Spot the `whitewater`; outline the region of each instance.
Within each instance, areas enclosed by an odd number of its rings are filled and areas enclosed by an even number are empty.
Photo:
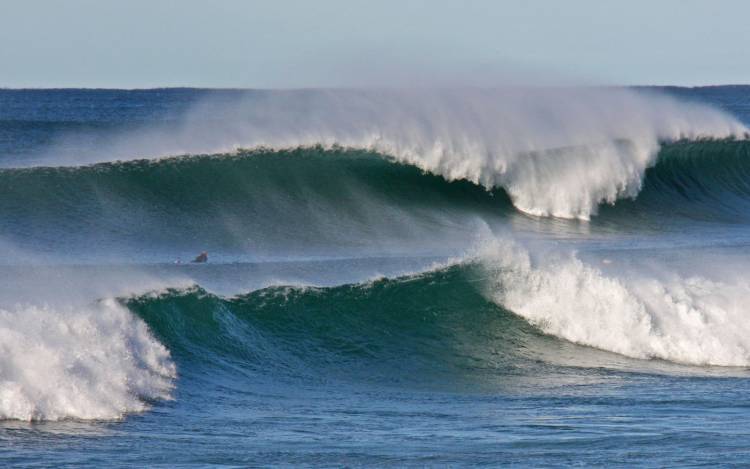
[[[618,437],[653,441],[664,465],[684,463],[685,448],[707,448],[690,454],[695,462],[738,445],[744,430],[719,442],[710,436],[725,415],[746,418],[750,339],[748,270],[750,237],[750,91],[745,87],[681,89],[589,87],[505,89],[242,90],[0,90],[0,268],[0,442],[24,443],[0,458],[1,462],[24,461],[27,449],[51,439],[80,448],[69,464],[95,463],[87,454],[111,455],[125,447],[131,454],[123,464],[195,464],[219,450],[230,465],[295,464],[315,458],[325,465],[456,464],[539,453],[542,466],[551,450],[596,464],[639,462],[617,454]],[[666,418],[684,410],[688,402],[696,409],[677,430],[663,427]],[[572,438],[561,442],[549,419],[565,423]],[[208,264],[189,263],[202,250],[209,253]],[[44,457],[53,460],[61,450],[54,446]],[[574,440],[589,441],[583,453]]]

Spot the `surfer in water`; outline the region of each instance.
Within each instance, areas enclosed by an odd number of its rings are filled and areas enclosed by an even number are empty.
[[[202,252],[191,262],[196,263],[206,263],[208,260],[208,255],[206,251]]]

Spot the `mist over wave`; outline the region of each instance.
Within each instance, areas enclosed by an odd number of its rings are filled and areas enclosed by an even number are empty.
[[[636,195],[641,187],[645,169],[653,164],[661,142],[689,139],[744,137],[748,129],[732,116],[708,106],[682,102],[655,92],[616,88],[509,88],[505,89],[407,90],[345,90],[247,91],[225,99],[208,99],[194,107],[176,123],[113,136],[111,142],[84,153],[74,140],[53,147],[41,163],[59,165],[187,154],[228,152],[243,148],[293,148],[320,145],[364,149],[393,156],[397,160],[452,180],[466,180],[490,189],[500,186],[507,191],[516,207],[533,215],[588,219],[597,212],[598,204]]]

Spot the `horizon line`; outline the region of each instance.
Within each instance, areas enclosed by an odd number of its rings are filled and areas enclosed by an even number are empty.
[[[225,91],[289,91],[322,90],[354,90],[377,89],[401,89],[414,87],[382,86],[310,86],[273,88],[267,87],[250,87],[220,86],[214,87],[183,85],[167,85],[165,86],[139,87],[82,86],[42,86],[38,87],[32,86],[25,87],[5,86],[0,86],[0,91],[69,91],[73,90],[94,91],[145,91],[168,90],[202,90]],[[590,85],[585,84],[577,85],[524,85],[520,84],[489,86],[466,86],[466,88],[487,89],[506,87],[552,88],[673,88],[697,89],[702,88],[739,87],[750,87],[750,83],[722,83],[720,84],[682,85],[668,84],[612,84]],[[428,89],[442,89],[461,88],[461,86],[446,86],[442,87],[421,87]]]

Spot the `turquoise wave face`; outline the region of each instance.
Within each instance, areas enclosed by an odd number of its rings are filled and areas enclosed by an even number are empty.
[[[120,299],[122,303],[146,322],[156,338],[170,350],[178,365],[179,374],[188,380],[199,379],[207,375],[228,375],[238,381],[264,379],[314,382],[322,378],[352,384],[452,390],[487,390],[521,386],[531,381],[557,383],[568,371],[581,374],[580,367],[587,367],[594,375],[596,366],[606,363],[627,366],[628,360],[609,353],[575,345],[542,333],[526,321],[488,299],[485,290],[485,270],[478,264],[464,263],[409,276],[325,288],[280,286],[267,288],[230,298],[213,295],[198,287]]]
[[[425,174],[413,167],[393,163],[383,156],[363,151],[310,149],[241,152],[236,155],[214,155],[102,164],[84,167],[16,169],[0,171],[0,227],[12,240],[59,251],[66,247],[78,252],[93,244],[110,253],[120,251],[138,252],[145,247],[159,253],[170,253],[169,258],[197,250],[264,253],[297,252],[308,255],[324,248],[364,250],[370,245],[424,240],[431,233],[460,229],[467,219],[478,215],[493,216],[513,211],[508,199],[501,191],[489,192],[464,180],[450,183],[437,176]]]
[[[659,217],[664,220],[679,218],[698,220],[747,223],[750,212],[750,143],[744,140],[736,141],[684,141],[662,146],[655,165],[646,171],[643,186],[635,200],[622,200],[613,206],[602,206],[600,219],[611,217],[618,219],[629,216],[641,218],[648,217]]]
[[[7,240],[20,246],[57,252],[75,252],[78,258],[103,254],[152,255],[168,260],[204,250],[274,256],[280,252],[308,255],[333,249],[340,253],[405,249],[413,252],[421,243],[448,244],[450,239],[466,237],[466,226],[475,231],[477,224],[537,224],[530,229],[576,230],[581,224],[577,220],[535,219],[516,211],[508,194],[500,187],[490,191],[464,180],[451,182],[408,165],[393,162],[386,156],[361,150],[313,147],[281,151],[262,150],[242,151],[232,155],[188,156],[158,160],[109,163],[78,167],[46,167],[0,170],[0,228]],[[638,197],[603,206],[586,229],[604,228],[608,232],[668,229],[672,224],[695,220],[746,223],[750,214],[749,158],[750,144],[746,141],[680,142],[663,146],[653,167],[648,169]]]
[[[234,297],[217,296],[197,286],[119,299],[121,303],[146,322],[157,339],[167,347],[178,364],[182,377],[199,378],[207,373],[227,373],[240,380],[259,378],[314,381],[320,377],[355,383],[449,389],[491,389],[511,387],[548,380],[547,384],[555,386],[566,374],[595,373],[601,368],[643,372],[686,373],[690,367],[662,361],[643,361],[580,345],[544,333],[536,326],[492,300],[498,293],[493,274],[481,261],[469,260],[416,274],[329,287],[272,286]],[[712,371],[704,367],[695,369],[704,374]]]
[[[495,378],[521,373],[521,368],[532,366],[544,349],[565,347],[563,342],[545,336],[525,321],[487,299],[483,293],[483,269],[471,264],[461,264],[411,276],[324,288],[276,286],[229,298],[215,296],[197,287],[120,300],[132,311],[145,320],[156,337],[167,346],[187,374],[209,367],[217,372],[223,369],[232,373],[280,375],[292,379],[322,376],[397,384],[404,383],[438,386]]]

